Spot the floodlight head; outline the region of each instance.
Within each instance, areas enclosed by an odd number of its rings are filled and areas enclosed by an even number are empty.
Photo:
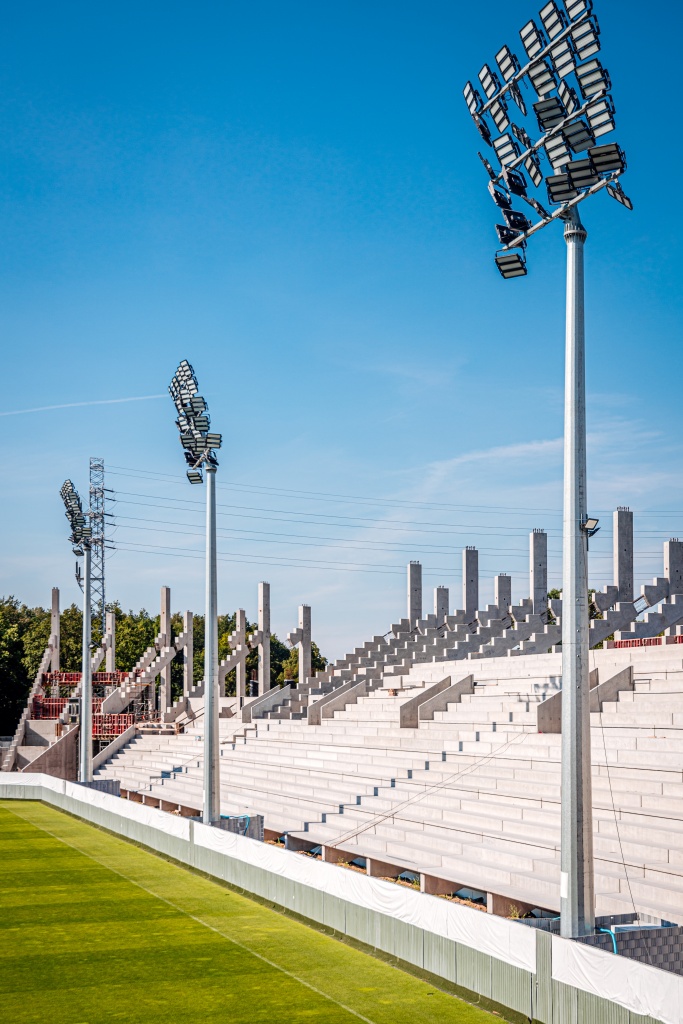
[[[495,183],[498,179],[498,176],[489,162],[480,152],[476,153],[483,164],[488,174],[491,181]]]
[[[611,80],[607,71],[597,59],[593,59],[576,68],[576,77],[582,94],[586,100],[595,95],[609,90],[611,86]]]
[[[483,102],[480,94],[474,87],[469,80],[464,87],[463,94],[470,114],[474,115],[481,109]]]
[[[599,531],[599,518],[591,517],[586,516],[582,522],[581,527],[586,534],[589,539]]]
[[[203,483],[203,474],[198,470],[188,470],[187,473],[187,478],[191,484],[199,484]]]
[[[580,107],[578,98],[575,92],[565,81],[561,81],[558,86],[558,95],[564,106],[568,115],[572,113]]]
[[[578,195],[578,191],[573,187],[568,175],[565,173],[546,178],[546,183],[549,203],[557,205],[566,202],[574,198]]]
[[[493,140],[492,144],[500,163],[504,166],[512,162],[520,153],[518,143],[506,133]]]
[[[540,130],[546,132],[560,124],[567,117],[567,112],[564,104],[558,96],[554,96],[548,98],[542,99],[533,104],[533,108],[536,115]]]
[[[496,74],[490,68],[486,63],[482,68],[478,76],[485,93],[487,99],[491,99],[501,88],[501,83]]]
[[[600,45],[599,38],[600,31],[597,19],[593,18],[582,22],[573,29],[571,33],[571,38],[578,60],[582,61],[587,59],[600,51]]]
[[[564,138],[563,134],[560,132],[548,140],[544,145],[545,152],[554,171],[558,172],[563,168],[570,159],[570,153]]]
[[[528,134],[525,129],[512,123],[510,126],[512,133],[524,148],[526,150],[532,148],[532,142]]]
[[[629,210],[633,210],[633,204],[629,197],[624,192],[621,185],[617,182],[607,184],[606,189],[609,195]]]
[[[489,112],[498,132],[504,132],[510,125],[510,121],[507,112],[507,106],[501,98],[492,103]]]
[[[587,188],[597,183],[600,179],[596,171],[590,158],[585,158],[578,160],[570,161],[566,166],[566,170],[571,186],[577,189]]]
[[[563,135],[573,152],[579,152],[585,150],[594,145],[595,138],[591,129],[583,120],[579,119],[572,122],[563,129]]]
[[[590,158],[597,172],[601,174],[611,172],[623,173],[626,169],[626,161],[624,153],[616,143],[610,143],[600,146],[594,146],[590,151]]]
[[[567,21],[565,14],[559,8],[553,0],[549,0],[539,12],[539,16],[549,39],[551,41],[566,27]]]
[[[546,96],[555,89],[557,84],[555,74],[549,65],[546,60],[541,60],[536,63],[531,65],[528,72],[528,76],[532,86],[537,93],[541,98]]]
[[[523,213],[509,209],[502,209],[502,213],[508,227],[518,232],[525,232],[531,227],[531,223]]]
[[[506,246],[519,237],[521,232],[504,225],[496,224],[495,228],[500,244]]]
[[[541,170],[540,161],[537,154],[534,152],[528,155],[524,161],[524,167],[528,174],[534,186],[538,187],[543,180],[543,174]]]
[[[564,0],[564,3],[570,22],[582,15],[589,14],[592,10],[592,0]]]
[[[508,190],[514,195],[525,197],[527,189],[526,182],[522,173],[516,169],[504,167],[502,171],[502,178]]]
[[[511,206],[511,201],[508,195],[497,188],[496,188],[494,183],[490,181],[487,187],[489,192],[497,206],[502,209],[509,209]]]
[[[570,38],[564,38],[557,43],[550,51],[550,58],[551,64],[560,79],[563,79],[575,69],[575,60],[574,51]]]
[[[515,252],[505,252],[496,254],[495,259],[496,265],[501,275],[505,279],[509,279],[527,275],[526,263],[522,252],[517,251]]]
[[[485,120],[478,115],[474,115],[474,122],[482,138],[487,145],[492,145],[491,137],[491,133]]]
[[[499,69],[505,82],[509,81],[520,69],[520,65],[516,56],[510,50],[507,46],[503,46],[500,51],[496,54],[495,59]]]
[[[537,27],[534,21],[530,20],[520,31],[520,37],[524,48],[529,58],[532,59],[546,46],[546,40],[543,34]]]
[[[207,433],[206,437],[206,441],[210,449],[220,449],[222,442],[222,435],[218,433]]]
[[[598,138],[615,129],[615,110],[613,102],[609,96],[605,96],[592,103],[586,112],[586,116],[591,129],[595,138]]]

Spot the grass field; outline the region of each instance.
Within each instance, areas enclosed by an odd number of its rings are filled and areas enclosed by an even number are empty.
[[[194,1024],[216,1022],[351,1024],[360,1020],[377,1024],[489,1024],[498,1018],[376,958],[200,876],[38,802],[0,801],[0,1005],[2,1020],[15,1024],[107,1024],[114,1022]]]

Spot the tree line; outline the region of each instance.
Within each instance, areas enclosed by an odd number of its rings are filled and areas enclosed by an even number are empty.
[[[49,610],[41,607],[29,607],[11,596],[0,598],[0,735],[13,735],[50,636],[51,621]],[[148,647],[152,645],[160,630],[160,615],[152,616],[145,610],[124,612],[118,603],[106,606],[116,616],[116,670],[130,671]],[[60,613],[60,667],[62,671],[81,671],[83,611],[73,604]],[[271,686],[282,685],[286,679],[298,679],[298,649],[291,649],[273,633],[271,639]],[[194,642],[193,675],[195,684],[204,677],[204,616],[197,614],[194,618]],[[236,618],[234,614],[218,616],[218,643],[219,661],[229,654],[228,636],[235,630]],[[183,666],[180,657],[172,662],[171,677],[173,700],[183,695]],[[312,670],[321,671],[327,663],[314,642],[312,648]],[[181,613],[175,613],[171,620],[172,641],[182,632],[183,621]],[[258,657],[257,650],[251,650],[246,658],[247,678],[257,669]],[[93,649],[100,645],[102,637],[100,621],[93,621],[92,628]],[[226,693],[235,693],[235,669],[226,677]],[[257,625],[247,621],[246,635],[256,631]]]

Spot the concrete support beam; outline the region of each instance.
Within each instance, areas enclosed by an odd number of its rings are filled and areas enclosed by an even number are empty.
[[[438,625],[444,622],[449,613],[449,589],[444,586],[435,587],[434,594],[434,612]]]
[[[183,694],[186,698],[194,685],[194,661],[193,638],[193,613],[189,610],[184,613],[183,627],[183,631],[187,639],[184,649],[183,656]]]
[[[512,604],[511,585],[511,577],[506,574],[500,574],[495,577],[494,584],[494,602],[502,614],[508,613]]]
[[[114,672],[116,669],[116,618],[114,612],[106,612],[105,625],[108,640],[105,658],[105,672]]]
[[[307,605],[301,605],[299,608],[299,629],[301,632],[301,638],[298,644],[299,658],[298,677],[299,685],[304,685],[311,675],[311,608]]]
[[[244,659],[240,659],[235,668],[236,676],[236,694],[238,702],[238,707],[242,707],[247,694],[246,691],[246,665]],[[240,645],[244,646],[246,643],[246,615],[244,609],[239,608],[236,612],[236,617],[235,630],[233,635],[235,640],[235,646]],[[223,681],[221,688],[221,696],[225,696],[225,682]]]
[[[55,672],[59,672],[60,668],[60,593],[58,588],[52,588],[51,599],[51,636],[53,648],[50,663],[50,671]],[[51,690],[51,696],[59,698],[59,684],[53,683]]]
[[[375,877],[388,877],[395,878],[399,876],[403,869],[392,864],[373,858],[366,858],[366,872],[368,876]]]
[[[296,852],[308,852],[319,844],[288,834],[285,834],[285,849]]]
[[[530,535],[530,566],[529,570],[530,580],[530,595],[533,605],[533,614],[541,614],[547,610],[548,594],[547,551],[547,533],[540,529],[534,529]]]
[[[420,561],[412,561],[408,563],[407,572],[407,610],[408,618],[412,626],[416,624],[422,617],[423,606],[422,599],[422,567]]]
[[[475,618],[479,605],[479,584],[478,561],[478,550],[471,545],[462,550],[462,572],[463,608],[466,614],[466,621],[470,622]]]
[[[420,891],[426,894],[437,895],[451,895],[463,886],[456,883],[423,873],[420,873]]]
[[[160,627],[161,643],[162,648],[171,646],[171,592],[169,587],[161,587]],[[162,714],[171,707],[171,665],[170,663],[160,672],[159,708]]]
[[[487,895],[487,913],[499,916],[509,918],[513,916],[521,916],[534,909],[534,905],[522,902],[515,898],[508,897],[498,894],[489,892]]]
[[[353,855],[343,851],[341,851],[334,847],[326,846],[322,846],[322,861],[329,863],[333,863],[345,862],[353,859]]]
[[[258,646],[258,696],[262,696],[271,688],[270,642],[271,632],[270,583],[260,581],[258,589],[258,629],[261,635],[261,640]]]
[[[613,547],[614,585],[619,588],[618,602],[631,602],[634,597],[634,568],[633,545],[633,514],[627,507],[619,507],[613,514]]]

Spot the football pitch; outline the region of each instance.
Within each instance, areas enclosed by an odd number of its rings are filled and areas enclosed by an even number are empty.
[[[394,966],[184,868],[38,802],[0,801],[0,1003],[3,1019],[14,1024],[107,1024],[115,1022],[197,1024],[244,1022],[339,1024],[490,1024],[498,1018]]]

